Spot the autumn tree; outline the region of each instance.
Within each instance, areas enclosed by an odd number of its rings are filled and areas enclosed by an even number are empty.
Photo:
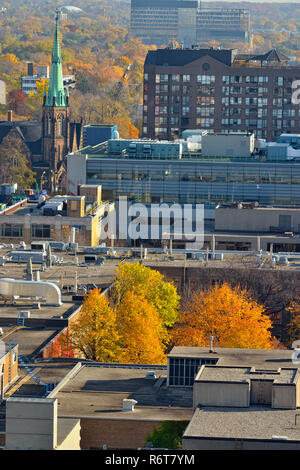
[[[249,295],[247,291],[237,287],[232,287],[225,282],[222,286],[216,285],[210,289],[196,292],[191,299],[186,302],[178,322],[174,325],[172,333],[174,344],[184,346],[196,346],[200,347],[209,345],[210,336],[214,336],[214,344],[219,347],[273,349],[272,339],[270,331],[272,324],[268,316],[264,314],[264,307],[252,299]]]
[[[120,336],[119,343],[120,349],[119,362],[127,363],[148,364],[161,364],[166,362],[165,348],[165,344],[167,340],[167,334],[163,326],[162,320],[158,312],[142,297],[132,292],[134,291],[127,291],[116,310],[117,324],[117,329]]]
[[[69,336],[71,339],[73,349],[83,355],[84,358],[104,362],[115,362],[118,357],[118,344],[119,336],[116,327],[116,316],[112,308],[110,307],[108,299],[102,294],[99,289],[93,289],[84,300],[78,319],[73,322],[69,329]]]
[[[112,299],[116,305],[122,302],[126,293],[133,291],[137,295],[143,297],[159,314],[165,327],[171,327],[178,318],[179,301],[180,297],[175,286],[171,282],[167,282],[159,271],[144,266],[138,262],[134,263],[125,263],[118,266],[112,291]]]
[[[291,316],[290,320],[286,327],[286,335],[285,344],[290,347],[294,341],[300,340],[300,306],[299,302],[295,301],[293,301],[287,310],[288,310]]]
[[[31,188],[36,180],[35,174],[31,168],[31,163],[29,159],[29,150],[16,130],[14,129],[7,134],[3,139],[0,145],[0,183],[17,183],[19,188]]]
[[[10,91],[8,95],[7,101],[8,109],[10,109],[14,111],[18,114],[22,114],[24,112],[24,108],[23,106],[27,98],[27,94],[22,91],[18,89],[13,89],[15,90]]]

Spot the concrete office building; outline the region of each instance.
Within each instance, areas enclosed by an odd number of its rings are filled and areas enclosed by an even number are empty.
[[[67,189],[69,193],[77,194],[77,188],[79,184],[95,184],[101,185],[104,199],[115,200],[120,196],[127,196],[129,200],[142,202],[189,203],[193,204],[200,203],[229,203],[237,201],[252,202],[257,202],[261,205],[274,205],[293,206],[300,203],[300,164],[296,162],[279,162],[265,161],[261,159],[235,158],[220,159],[211,157],[206,158],[197,153],[178,153],[177,158],[153,156],[148,153],[139,157],[125,150],[118,154],[109,153],[107,142],[94,147],[88,147],[67,156]],[[132,140],[133,144],[140,140]]]
[[[144,44],[167,45],[170,41],[175,40],[187,47],[202,42],[207,42],[212,40],[229,41],[235,40],[249,42],[250,38],[250,15],[249,10],[233,8],[202,8],[200,0],[131,0],[131,20],[130,31],[133,36],[141,39]]]
[[[286,56],[274,49],[262,54],[255,55],[247,54],[238,54],[236,50],[195,48],[191,49],[167,49],[150,50],[145,58],[144,72],[143,137],[165,139],[179,138],[186,129],[206,129],[211,132],[224,133],[253,132],[255,137],[275,141],[281,133],[299,133],[300,119],[299,106],[292,103],[292,83],[300,78],[300,68],[292,64]]]

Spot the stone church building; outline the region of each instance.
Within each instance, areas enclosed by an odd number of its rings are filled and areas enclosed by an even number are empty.
[[[59,14],[57,11],[52,57],[51,71],[48,92],[45,90],[44,95],[42,115],[42,121],[13,121],[12,111],[8,113],[8,120],[0,122],[0,146],[3,139],[12,132],[15,137],[17,135],[21,142],[25,144],[28,149],[28,157],[32,167],[32,170],[36,172],[38,183],[43,176],[44,184],[50,192],[65,190],[65,180],[66,170],[64,158],[68,153],[78,150],[82,145],[82,122],[71,122],[70,117],[69,94],[68,88],[65,89],[63,82],[62,57],[61,51],[59,29]]]

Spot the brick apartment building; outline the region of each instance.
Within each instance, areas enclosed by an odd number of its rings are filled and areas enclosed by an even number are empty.
[[[236,50],[195,48],[189,49],[167,49],[149,50],[144,65],[144,89],[143,136],[148,138],[171,139],[181,137],[182,132],[187,129],[204,129],[214,132],[254,132],[256,137],[274,141],[282,133],[299,133],[300,110],[299,105],[292,104],[293,82],[300,79],[300,67],[291,64],[289,58],[274,49],[260,55],[238,54]]]

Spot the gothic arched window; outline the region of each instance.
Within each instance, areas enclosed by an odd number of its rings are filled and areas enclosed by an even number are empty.
[[[57,119],[57,131],[59,136],[63,135],[63,119],[64,119],[63,115],[59,115]]]
[[[52,126],[51,125],[51,117],[49,114],[47,117],[47,134],[50,135],[51,135]]]

